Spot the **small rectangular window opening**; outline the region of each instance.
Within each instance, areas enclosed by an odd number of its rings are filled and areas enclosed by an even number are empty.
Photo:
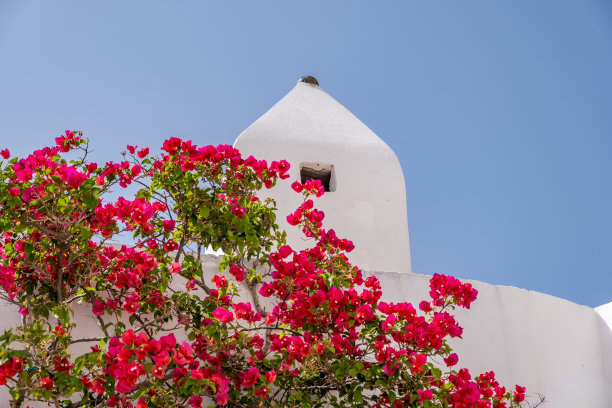
[[[301,184],[305,183],[308,179],[320,180],[326,192],[332,192],[336,190],[336,182],[332,164],[316,163],[310,162],[312,163],[302,163],[300,167]]]

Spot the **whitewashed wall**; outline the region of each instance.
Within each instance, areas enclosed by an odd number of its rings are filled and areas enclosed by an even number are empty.
[[[314,204],[328,215],[325,223],[354,241],[357,247],[350,257],[352,262],[367,270],[385,271],[377,274],[381,279],[385,301],[418,301],[429,299],[428,277],[411,273],[404,180],[400,165],[391,149],[377,136],[334,99],[317,86],[299,82],[296,87],[240,135],[234,144],[244,154],[274,160],[285,158],[292,164],[291,179],[298,179],[300,163],[316,161],[333,163],[337,172],[337,191],[324,196]],[[545,395],[548,408],[612,408],[612,303],[601,307],[596,310],[544,294],[511,287],[495,286],[480,282],[471,282],[479,291],[479,298],[468,311],[458,310],[456,316],[465,329],[463,339],[453,343],[460,357],[460,364],[470,369],[473,376],[493,369],[502,384],[528,386],[528,393]],[[283,184],[270,191],[278,203],[280,217],[284,217],[299,204],[298,197]],[[296,235],[289,235],[290,243],[303,246]]]
[[[496,372],[500,383],[512,387],[517,383],[528,387],[528,394],[542,394],[547,398],[546,408],[612,408],[612,307],[612,303],[602,306],[596,310],[545,294],[512,287],[491,285],[475,281],[470,281],[479,292],[478,298],[469,310],[457,309],[454,314],[464,329],[463,339],[451,343],[460,358],[458,366],[469,368],[473,376],[491,370]],[[408,273],[386,272],[368,273],[379,277],[383,288],[383,300],[389,302],[410,301],[417,305],[419,301],[429,299],[429,276]],[[100,331],[88,307],[83,306],[77,310],[77,327],[73,336],[91,337],[99,335]],[[18,324],[20,316],[13,305],[4,305],[3,329]],[[205,271],[209,279],[216,273],[219,258],[209,255],[204,258]],[[78,353],[88,350],[89,345],[82,344],[73,350]],[[0,392],[0,401],[6,400],[8,393],[4,386]]]
[[[349,238],[355,242],[356,248],[352,255],[354,262],[364,268],[400,272],[410,272],[410,258],[405,185],[401,165],[390,147],[357,118],[318,86],[300,82],[282,99],[243,132],[234,144],[245,156],[252,155],[258,159],[275,160],[285,159],[291,163],[290,178],[262,195],[269,195],[277,200],[279,226],[288,231],[288,242],[295,248],[301,249],[305,247],[302,234],[295,228],[289,226],[284,219],[301,204],[301,196],[291,190],[290,183],[300,179],[300,166],[304,163],[317,163],[333,165],[332,179],[335,190],[327,193],[316,201],[316,207],[326,213],[325,225],[332,227],[341,238]],[[379,256],[372,257],[373,252]]]
[[[306,162],[334,164],[336,190],[319,199],[315,205],[326,212],[326,225],[334,227],[339,235],[355,240],[357,247],[350,257],[352,262],[367,270],[386,271],[373,273],[381,279],[385,302],[418,301],[429,299],[429,277],[411,273],[406,208],[406,191],[401,167],[393,151],[377,136],[347,110],[317,86],[299,82],[290,93],[240,135],[235,145],[244,154],[272,160],[288,159],[292,165],[291,180],[299,179],[300,164]],[[479,291],[478,299],[469,310],[457,310],[455,314],[464,331],[463,339],[452,343],[460,358],[459,365],[469,368],[473,376],[491,370],[497,372],[499,382],[512,387],[517,383],[528,387],[528,394],[542,394],[547,398],[546,408],[612,408],[612,303],[594,309],[540,293],[511,287],[495,286],[480,282],[471,282]],[[299,196],[291,191],[287,180],[271,191],[278,203],[280,225],[286,227],[283,218],[300,204]],[[77,314],[78,327],[74,334],[88,337],[99,335],[99,329],[90,310],[83,306]],[[14,305],[3,305],[3,328],[16,325],[20,320]],[[204,261],[205,273],[216,274],[219,259],[208,255]],[[306,246],[297,233],[290,231],[289,240],[296,249]],[[6,400],[6,387],[0,393],[0,401]],[[88,345],[81,344],[74,352],[88,349]]]
[[[612,302],[595,308],[595,310],[600,317],[598,321],[601,343],[604,374],[607,403],[606,407],[612,407]]]
[[[470,310],[457,309],[454,314],[464,329],[463,339],[450,343],[460,356],[459,365],[469,368],[473,376],[486,371],[495,371],[500,383],[512,386],[518,384],[528,386],[528,393],[545,395],[548,408],[612,408],[612,379],[610,375],[610,365],[612,354],[612,333],[604,321],[594,309],[541,293],[507,286],[496,286],[469,280],[479,292],[478,299],[472,305]],[[388,273],[374,273],[380,278],[385,300],[398,302],[408,300],[415,303],[429,299],[429,277],[425,275]],[[612,317],[612,305],[608,305],[608,317]]]

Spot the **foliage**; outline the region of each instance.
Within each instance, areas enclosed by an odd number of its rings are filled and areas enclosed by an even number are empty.
[[[324,214],[314,208],[313,197],[324,193],[319,182],[294,183],[291,187],[304,197],[302,205],[286,219],[304,232],[314,245],[299,252],[284,244],[285,235],[276,227],[274,201],[258,199],[259,189],[273,187],[278,179],[287,179],[288,163],[243,158],[232,146],[200,147],[173,137],[164,143],[160,157],[151,157],[148,148],[127,147],[123,161],[102,166],[87,162],[88,145],[78,132],[67,131],[52,147],[43,148],[24,158],[11,158],[7,149],[1,152],[5,160],[0,168],[0,224],[2,228],[0,274],[1,298],[18,308],[22,321],[0,336],[0,382],[10,389],[12,408],[38,401],[57,407],[200,407],[204,405],[255,407],[517,407],[523,401],[526,389],[500,387],[492,371],[473,378],[466,369],[454,370],[458,357],[447,344],[447,337],[461,337],[462,329],[449,312],[456,306],[469,308],[477,290],[451,277],[436,274],[431,281],[431,301],[422,301],[416,309],[409,303],[389,304],[381,301],[381,286],[376,277],[366,277],[346,258],[354,244],[322,226]],[[221,249],[224,253],[217,272],[204,268],[205,248]],[[112,199],[112,189],[131,186],[139,187],[135,197]],[[134,246],[112,244],[127,232],[133,235]],[[78,325],[94,319],[97,331],[83,334]]]

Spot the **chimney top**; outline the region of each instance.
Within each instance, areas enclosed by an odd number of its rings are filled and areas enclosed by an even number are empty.
[[[319,84],[316,78],[312,76],[308,75],[307,76],[303,76],[299,79],[298,83],[301,82],[307,83],[315,86],[319,86]]]

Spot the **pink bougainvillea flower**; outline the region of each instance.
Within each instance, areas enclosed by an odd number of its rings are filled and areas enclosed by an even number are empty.
[[[202,380],[205,378],[204,375],[204,373],[202,369],[197,369],[193,370],[190,370],[191,377],[192,379],[197,381]]]
[[[444,360],[445,364],[449,367],[456,365],[458,362],[458,355],[455,353],[451,353],[448,357],[444,358]]]
[[[138,157],[142,159],[148,155],[149,153],[149,148],[147,147],[142,149],[138,152]]]
[[[213,311],[213,316],[223,323],[227,323],[231,322],[234,318],[233,313],[222,307],[220,307]]]
[[[266,372],[266,379],[267,381],[273,383],[276,379],[276,375],[277,377],[275,370],[271,370],[271,371]]]
[[[249,388],[254,386],[257,382],[259,378],[260,374],[259,370],[255,367],[250,367],[246,372],[242,374],[242,384],[245,388]]]
[[[30,373],[31,387],[35,395],[63,394],[76,380],[80,394],[90,392],[109,407],[142,408],[162,404],[157,396],[194,408],[201,408],[204,401],[200,394],[216,398],[217,406],[228,406],[231,392],[232,405],[240,403],[282,405],[284,398],[271,387],[282,387],[287,379],[298,390],[304,383],[301,368],[313,363],[327,366],[360,361],[371,385],[384,383],[379,398],[371,398],[372,407],[397,408],[408,405],[427,405],[432,400],[452,407],[518,407],[525,398],[524,386],[507,390],[498,384],[492,371],[473,379],[467,370],[448,370],[434,377],[428,356],[440,356],[449,368],[458,364],[458,356],[446,347],[447,338],[460,337],[463,330],[449,312],[455,305],[468,308],[478,293],[471,285],[450,276],[436,274],[430,281],[431,300],[418,304],[381,302],[382,290],[378,278],[366,276],[347,259],[355,244],[322,225],[326,215],[316,208],[314,197],[325,194],[321,180],[296,181],[291,185],[303,201],[286,219],[314,243],[304,250],[290,248],[265,219],[274,215],[271,201],[260,201],[256,194],[263,184],[267,189],[289,176],[289,162],[245,159],[231,145],[197,147],[191,142],[172,137],[164,142],[162,156],[148,159],[149,149],[128,145],[124,161],[102,165],[66,159],[60,153],[87,147],[79,132],[68,131],[56,139],[57,145],[1,166],[4,179],[3,215],[7,229],[0,236],[0,285],[7,297],[25,305],[32,285],[64,292],[63,301],[79,298],[78,292],[85,284],[103,292],[89,292],[93,315],[104,316],[110,335],[91,349],[90,361],[96,368],[74,373],[73,360],[61,354],[50,356],[46,365]],[[236,243],[210,288],[189,273],[187,251],[203,234]],[[271,267],[262,278],[244,285],[266,299],[264,313],[254,292],[251,305],[232,282],[247,280],[251,263],[241,266],[243,256],[256,252]],[[6,384],[26,366],[32,368],[32,355],[24,354],[24,360],[6,355],[0,367],[0,385]],[[150,186],[149,193],[108,201],[104,193],[116,184],[124,188],[135,182]],[[69,345],[72,323],[53,320],[48,327],[57,337],[55,343]],[[136,243],[119,248],[103,245],[122,231],[132,232]],[[66,250],[71,255],[59,257],[56,235],[75,234]],[[178,328],[183,339],[184,325],[190,339],[179,344],[171,330]],[[62,211],[49,213],[56,195],[62,199]],[[182,271],[186,281],[184,293],[173,281]],[[206,290],[200,302],[186,292],[199,288]],[[168,253],[181,250],[187,270]],[[211,210],[205,221],[195,216],[202,205]],[[412,375],[408,389],[395,380]],[[391,401],[390,390],[404,394]],[[25,317],[30,311],[23,306],[18,312]],[[5,148],[0,155],[9,160],[10,152]]]
[[[39,379],[39,385],[43,388],[47,390],[52,390],[53,386],[53,379],[49,377],[44,377]]]
[[[178,349],[172,349],[173,355],[173,359],[177,364],[182,365],[191,363],[193,360],[193,350],[187,342],[183,342]]]
[[[73,166],[69,166],[62,164],[56,171],[57,175],[59,175],[60,179],[72,189],[78,189],[81,185],[87,178],[86,174],[79,171]]]
[[[232,274],[236,280],[236,281],[241,282],[245,279],[245,271],[244,267],[241,267],[237,265],[233,264],[234,265],[231,265],[229,270],[230,274]]]
[[[295,191],[299,193],[301,192],[303,188],[302,184],[297,181],[296,181],[291,184],[291,188]]]
[[[524,401],[525,397],[526,388],[518,385],[515,385],[515,390],[513,394],[513,401],[519,403],[523,401]]]
[[[137,292],[133,292],[130,296],[126,298],[123,304],[123,307],[125,311],[129,314],[133,314],[134,313],[139,309],[141,300],[140,296]]]
[[[133,329],[129,329],[123,333],[121,339],[124,344],[128,346],[132,345],[135,342],[136,338],[136,334]]]
[[[228,282],[225,276],[218,275],[214,275],[212,279],[212,282],[215,283],[216,287],[219,288],[227,288],[228,286]]]
[[[266,282],[264,282],[260,288],[258,292],[261,296],[266,297],[270,297],[274,292],[273,285]]]
[[[293,251],[291,247],[287,245],[283,245],[285,246],[281,246],[278,250],[278,253],[281,258],[286,258],[293,253]]]
[[[192,290],[197,290],[196,285],[196,284],[195,280],[190,280],[186,283],[185,287],[187,292],[188,292]]]
[[[175,221],[173,220],[164,220],[163,222],[163,226],[164,230],[169,232],[174,230],[175,226]]]
[[[223,406],[227,405],[228,403],[228,393],[226,392],[222,393],[217,394],[216,401],[218,405]]]
[[[54,363],[54,367],[57,372],[59,372],[68,373],[71,368],[72,370],[73,364],[66,358],[60,358],[59,356],[55,358]]]
[[[432,400],[433,396],[433,392],[431,389],[425,390],[418,389],[417,391],[419,398],[421,402],[424,400]]]
[[[164,244],[163,249],[167,252],[171,252],[176,250],[177,248],[178,250],[178,243],[177,243],[172,239],[170,239]]]
[[[192,408],[201,408],[203,400],[202,397],[201,397],[197,395],[192,395],[189,399],[189,404],[190,404]]]
[[[386,319],[382,324],[382,328],[384,332],[387,332],[393,327],[394,323],[399,319],[394,315],[389,315]]]
[[[103,314],[105,310],[106,306],[105,303],[97,299],[96,299],[95,303],[92,309],[92,313],[97,316],[99,316]]]
[[[238,205],[234,205],[231,209],[231,212],[235,215],[240,218],[242,218],[246,212],[246,208],[243,207]]]
[[[58,337],[63,337],[65,334],[65,328],[59,325],[57,325],[53,331],[54,334]]]
[[[152,369],[151,374],[156,377],[161,379],[164,375],[166,370],[166,366],[154,365]]]
[[[273,324],[277,319],[277,316],[273,313],[268,313],[265,317],[265,323],[269,325]]]
[[[288,215],[286,219],[289,224],[294,226],[299,224],[301,220],[301,216],[297,215],[294,213],[289,215]]]
[[[131,176],[132,178],[136,178],[141,173],[142,169],[143,168],[139,165],[134,165],[131,169]]]
[[[17,357],[13,357],[12,359],[8,361],[3,364],[4,372],[6,376],[11,377],[15,376],[17,373],[22,371],[23,365],[23,360]]]
[[[399,367],[399,364],[395,363],[395,364],[391,361],[387,361],[383,367],[383,372],[388,376],[392,376]]]
[[[419,303],[419,309],[426,313],[428,313],[432,311],[432,308],[430,302],[424,301],[423,301]]]
[[[173,333],[169,334],[160,338],[160,342],[162,346],[162,350],[166,351],[167,350],[172,349],[176,346],[177,342],[175,337]]]
[[[423,367],[427,361],[427,356],[422,353],[418,353],[412,352],[408,358],[411,364],[411,371],[413,374],[417,374],[423,370]]]
[[[118,380],[116,385],[115,390],[118,393],[127,393],[133,390],[133,386],[130,383],[130,382],[123,378]]]
[[[153,361],[158,365],[161,366],[167,366],[170,362],[170,355],[167,350],[166,352],[165,350],[158,353],[152,357]]]

